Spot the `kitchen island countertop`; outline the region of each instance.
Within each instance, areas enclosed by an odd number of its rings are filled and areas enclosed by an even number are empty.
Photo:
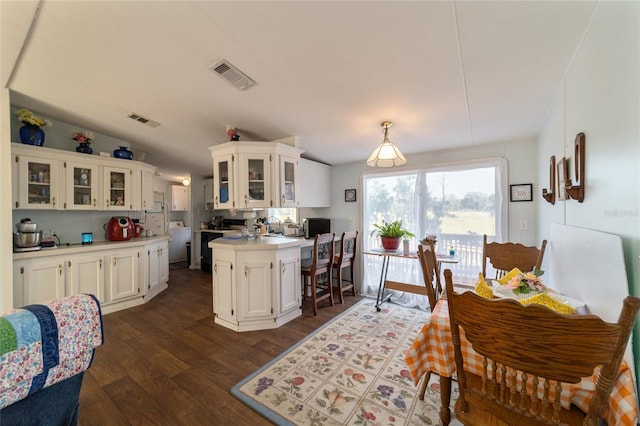
[[[305,240],[304,238],[292,238],[280,236],[263,236],[252,239],[234,238],[219,238],[211,241],[208,245],[212,249],[217,247],[231,249],[238,251],[253,250],[275,250],[283,248],[304,246],[309,241],[310,241],[313,246],[313,240]]]

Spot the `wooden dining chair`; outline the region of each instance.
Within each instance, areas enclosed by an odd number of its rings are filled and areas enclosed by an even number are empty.
[[[487,275],[487,260],[496,271],[495,279],[501,278],[514,268],[518,268],[523,272],[528,272],[540,269],[545,251],[547,241],[543,240],[540,250],[534,246],[528,246],[518,243],[508,242],[504,243],[494,242],[487,243],[487,235],[483,235],[483,263],[482,272],[484,277],[489,278]]]
[[[517,301],[509,299],[486,299],[472,292],[456,293],[453,287],[451,270],[447,269],[444,273],[459,391],[455,407],[456,418],[466,425],[540,425],[545,424],[598,425],[605,410],[605,406],[619,370],[636,315],[640,307],[640,298],[629,296],[625,300],[617,323],[607,323],[596,315],[560,314],[540,305],[524,306]],[[591,377],[596,367],[600,367],[595,391],[586,414],[574,406],[567,408],[561,407],[561,383],[579,383],[583,377]],[[466,357],[461,341],[463,337],[483,359],[481,377],[465,371]]]
[[[422,273],[427,297],[428,297],[430,309],[433,310],[438,299],[438,296],[442,290],[434,244],[432,243],[425,245],[419,244],[417,253]]]
[[[355,259],[358,231],[342,232],[339,253],[334,256],[333,268],[336,273],[335,275],[337,283],[337,287],[340,303],[344,304],[344,298],[343,293],[346,291],[351,290],[354,297],[356,295],[355,290],[354,272],[355,266]],[[349,279],[343,276],[343,269],[349,268]]]
[[[429,302],[430,309],[432,312],[438,300],[438,296],[441,291],[440,275],[438,267],[434,244],[431,242],[428,244],[422,244],[418,245],[417,254],[423,277],[425,289],[425,293]],[[427,371],[422,379],[421,386],[419,392],[419,399],[424,401],[424,397],[431,375],[431,371]]]
[[[318,303],[323,300],[328,299],[333,307],[334,301],[332,287],[332,269],[334,258],[334,233],[317,234],[314,241],[312,258],[301,261],[301,269],[303,288],[303,297],[306,298],[308,293],[312,303],[314,316],[317,314]],[[326,274],[326,280],[319,280],[319,276]]]

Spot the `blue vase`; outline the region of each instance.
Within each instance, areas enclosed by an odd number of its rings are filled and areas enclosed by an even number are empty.
[[[84,142],[86,143],[81,143],[75,148],[76,152],[82,153],[91,154],[93,153],[93,149],[90,147],[90,143],[88,142]]]
[[[128,147],[120,146],[118,150],[114,150],[113,154],[115,158],[118,158],[132,160],[133,158],[133,153],[126,148]]]
[[[24,124],[20,129],[20,138],[22,143],[31,145],[40,146],[44,144],[45,135],[43,130],[39,127],[31,124],[23,123]]]

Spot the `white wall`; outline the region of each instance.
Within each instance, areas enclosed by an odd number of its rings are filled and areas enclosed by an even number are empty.
[[[586,137],[586,185],[584,202],[570,201],[557,201],[553,206],[545,202],[539,203],[538,216],[540,237],[548,238],[550,224],[555,223],[592,229],[622,236],[630,294],[640,295],[640,42],[640,2],[600,2],[596,10],[590,26],[567,73],[565,80],[550,111],[539,140],[538,161],[538,186],[547,187],[549,155],[565,156],[573,160],[574,154],[573,142],[577,133],[584,132]],[[634,339],[637,343],[640,336],[636,327]],[[638,347],[634,351],[638,370]],[[605,264],[586,267],[607,268]],[[571,160],[570,175],[575,171]],[[591,284],[607,286],[606,282]]]

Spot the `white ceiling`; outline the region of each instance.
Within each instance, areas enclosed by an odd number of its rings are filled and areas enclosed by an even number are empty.
[[[210,146],[227,141],[226,125],[236,126],[243,140],[270,140],[297,135],[306,156],[331,164],[365,160],[382,140],[380,121],[391,120],[390,137],[411,162],[411,153],[536,137],[597,4],[584,1],[519,1],[475,2],[443,1],[255,2],[233,1],[43,1],[32,36],[8,84],[14,104],[33,109],[46,116],[129,141],[135,149],[147,152],[146,161],[173,175],[211,175]],[[17,56],[37,2],[2,2],[3,68]],[[258,82],[252,88],[240,92],[207,67],[223,57]],[[131,111],[162,123],[157,129],[145,126],[126,117]],[[19,43],[13,50],[3,48],[11,40]]]

